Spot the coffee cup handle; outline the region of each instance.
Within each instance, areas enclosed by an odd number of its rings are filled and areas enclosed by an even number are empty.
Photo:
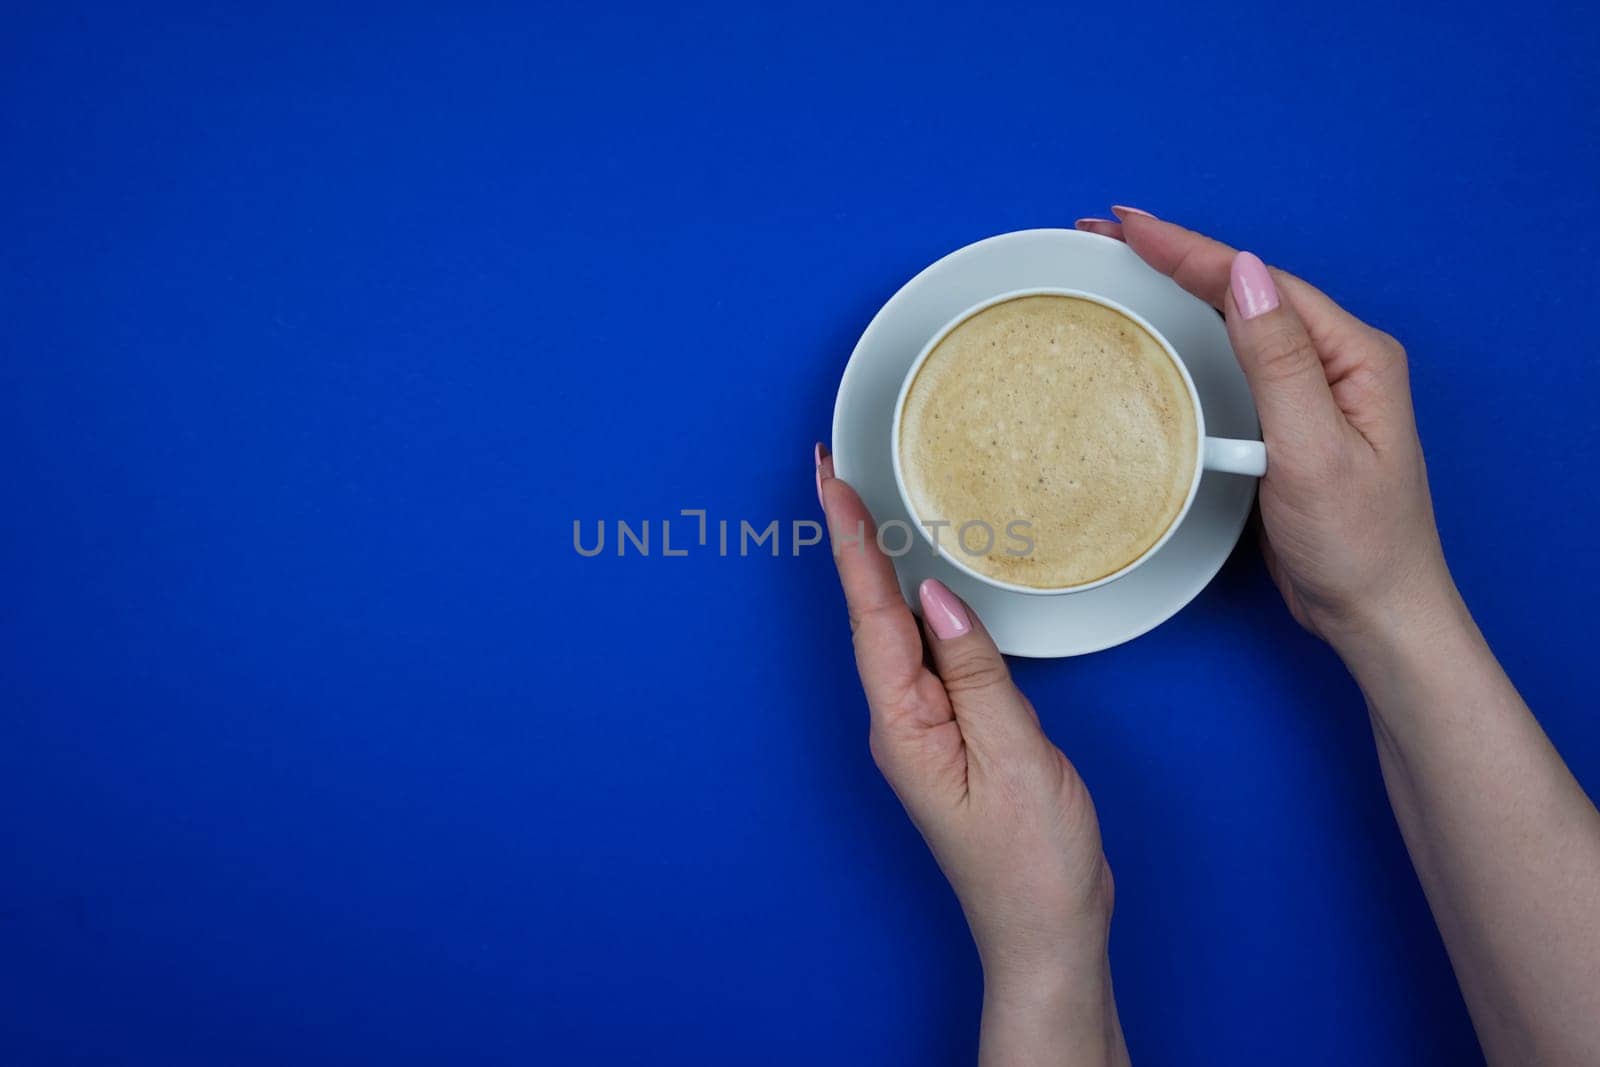
[[[1205,470],[1259,477],[1265,474],[1267,467],[1267,455],[1264,443],[1258,440],[1227,439],[1207,436],[1204,441],[1203,466]]]

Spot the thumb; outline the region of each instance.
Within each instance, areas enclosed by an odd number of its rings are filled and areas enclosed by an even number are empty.
[[[919,593],[933,666],[948,694],[952,710],[966,745],[981,752],[1015,752],[1042,736],[1036,713],[1013,683],[1006,663],[991,637],[964,602],[935,578],[921,582]]]
[[[1273,445],[1292,447],[1326,441],[1338,432],[1340,416],[1318,352],[1294,305],[1280,299],[1275,279],[1264,263],[1251,252],[1239,252],[1233,258],[1224,309],[1228,333],[1256,404],[1271,464]]]

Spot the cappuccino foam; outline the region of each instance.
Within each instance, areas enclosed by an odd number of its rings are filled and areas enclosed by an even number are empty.
[[[980,311],[955,327],[927,357],[908,391],[899,437],[902,473],[917,519],[926,524],[943,521],[939,543],[968,566],[995,579],[1045,590],[1080,585],[1110,575],[1138,558],[1163,536],[1185,505],[1195,471],[1198,436],[1194,408],[1182,374],[1158,341],[1130,318],[1092,301],[1056,295],[1019,297]],[[995,532],[994,547],[985,555],[978,533],[958,543],[960,526],[979,519]],[[1005,533],[1017,521],[1034,544],[1027,555],[1007,555],[1026,546]]]

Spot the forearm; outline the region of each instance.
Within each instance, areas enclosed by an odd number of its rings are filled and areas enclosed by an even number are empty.
[[[1129,1060],[1114,1000],[1108,959],[1102,950],[1097,959],[1080,968],[1066,968],[1056,973],[1012,978],[1004,975],[986,976],[978,1062],[985,1067],[1033,1067],[1037,1065],[1127,1065]]]
[[[1381,619],[1338,646],[1367,699],[1383,773],[1401,830],[1449,953],[1485,1052],[1493,1062],[1594,1062],[1600,1058],[1600,818],[1497,663],[1452,586],[1409,611]]]

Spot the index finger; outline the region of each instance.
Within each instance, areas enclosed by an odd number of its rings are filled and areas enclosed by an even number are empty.
[[[874,716],[895,712],[907,714],[929,726],[951,719],[949,707],[930,706],[918,684],[931,676],[923,662],[923,642],[918,625],[903,597],[890,559],[878,548],[876,523],[852,486],[834,476],[832,457],[818,450],[818,488],[828,526],[834,558],[848,606],[859,674]]]
[[[1123,213],[1122,238],[1151,267],[1172,278],[1181,287],[1220,310],[1224,310],[1224,300],[1229,284],[1229,272],[1236,250],[1207,236],[1144,213]]]
[[[1122,238],[1147,264],[1170,277],[1187,291],[1223,312],[1230,281],[1230,271],[1238,250],[1222,242],[1154,216],[1120,209]],[[1289,273],[1275,270],[1276,281],[1302,321],[1320,353],[1329,351],[1336,343],[1357,330],[1371,329],[1316,287]]]

